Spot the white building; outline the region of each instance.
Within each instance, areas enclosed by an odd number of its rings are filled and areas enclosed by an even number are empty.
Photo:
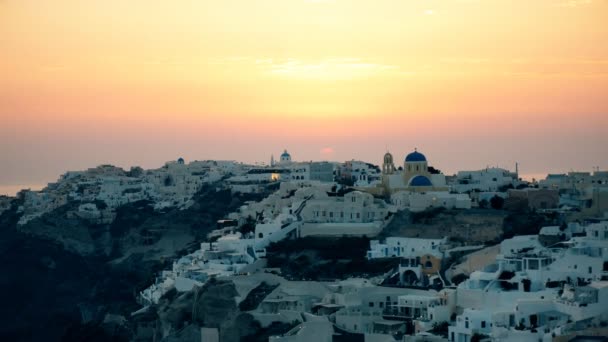
[[[280,157],[280,164],[288,164],[292,162],[291,155],[286,151],[288,150],[284,150]]]
[[[383,244],[378,240],[370,240],[370,249],[367,253],[367,259],[394,257],[417,257],[425,255],[432,255],[441,259],[443,256],[443,248],[447,242],[447,238],[438,239],[408,238],[406,237],[387,237]]]
[[[300,215],[304,224],[300,232],[300,236],[313,235],[331,235],[335,236],[350,235],[364,235],[371,236],[379,233],[389,217],[389,208],[384,201],[374,198],[371,194],[358,191],[346,193],[343,197],[331,196],[324,192],[316,192],[307,202]]]
[[[448,192],[419,192],[399,191],[391,195],[391,203],[399,209],[408,209],[413,212],[418,212],[426,210],[430,208],[463,209],[471,209],[471,199],[468,194],[452,194]]]
[[[551,341],[553,337],[588,326],[591,322],[608,319],[608,311],[601,306],[608,304],[608,282],[604,281],[608,274],[608,222],[602,222],[585,226],[586,235],[572,237],[567,241],[544,247],[539,241],[538,236],[519,236],[502,242],[496,264],[472,273],[469,279],[459,285],[457,289],[457,305],[464,309],[464,313],[458,317],[456,326],[449,327],[449,341],[469,341],[475,333],[487,335],[495,339],[506,340],[517,339],[535,341]]]
[[[354,191],[346,194],[342,197],[331,197],[326,194],[318,193],[309,201],[301,214],[304,222],[327,223],[364,223],[385,220],[388,213],[388,208],[384,202],[376,199],[370,194],[358,191]]]
[[[459,171],[456,176],[455,180],[450,185],[451,189],[459,193],[463,193],[473,191],[480,191],[484,192],[497,191],[502,187],[505,187],[511,185],[515,187],[519,185],[518,174],[501,168],[486,168],[486,169],[475,171]]]

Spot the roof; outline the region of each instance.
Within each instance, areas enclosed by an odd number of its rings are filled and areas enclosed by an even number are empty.
[[[316,306],[330,308],[341,308],[345,306],[339,304],[323,303],[315,303],[314,305]]]
[[[562,231],[560,230],[560,226],[547,226],[540,229],[539,235],[559,235]]]
[[[416,151],[414,151],[406,156],[405,161],[406,162],[425,162],[427,161],[425,156],[422,154]]]
[[[402,321],[386,320],[378,320],[373,322],[375,324],[385,325],[390,326],[396,326],[405,324],[406,323]]]
[[[600,289],[608,287],[608,281],[592,281],[588,286],[593,288]]]
[[[432,184],[430,180],[427,177],[420,175],[416,176],[410,181],[410,186],[432,186]]]
[[[569,340],[569,342],[576,342],[580,341],[582,342],[599,341],[601,342],[608,341],[608,337],[596,336],[577,336],[572,339]]]

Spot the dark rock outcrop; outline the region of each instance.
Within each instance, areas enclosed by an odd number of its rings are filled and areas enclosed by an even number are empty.
[[[219,184],[208,185],[193,197],[194,205],[184,210],[170,209],[155,212],[148,202],[136,202],[117,208],[115,221],[109,224],[96,224],[68,213],[80,204],[75,201],[33,220],[22,226],[18,226],[20,199],[15,199],[9,208],[0,215],[0,264],[0,298],[3,304],[0,308],[0,340],[7,341],[131,340],[146,331],[153,336],[160,329],[155,322],[144,328],[138,324],[141,317],[131,318],[130,314],[140,308],[137,299],[138,293],[153,282],[155,276],[160,270],[170,268],[171,260],[196,248],[209,231],[215,228],[217,220],[224,217],[248,200],[258,200],[269,194],[233,195]],[[176,326],[186,327],[192,320],[192,302],[188,307],[189,313],[173,318]],[[127,321],[120,324],[107,321],[108,314],[125,317]],[[159,315],[152,311],[144,321],[157,320]],[[230,310],[238,310],[233,300]],[[238,313],[232,313],[230,317],[237,317]]]

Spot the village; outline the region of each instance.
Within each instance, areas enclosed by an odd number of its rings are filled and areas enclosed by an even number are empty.
[[[267,165],[249,165],[228,161],[196,161],[187,163],[181,158],[155,170],[132,168],[128,171],[107,164],[81,172],[69,172],[41,191],[22,191],[21,225],[73,200],[82,203],[67,214],[97,223],[111,222],[118,207],[127,203],[147,200],[157,210],[170,207],[187,208],[203,184],[220,184],[234,193],[259,193],[271,186],[274,190],[262,200],[249,202],[220,220],[197,250],[174,261],[171,268],[160,273],[152,284],[138,295],[143,308],[133,316],[144,313],[170,292],[186,293],[215,280],[231,280],[238,292],[237,301],[245,299],[252,290],[264,284],[273,288],[249,312],[263,327],[275,322],[296,323],[296,327],[284,334],[270,337],[270,341],[331,341],[338,335],[358,336],[363,341],[436,341],[467,342],[488,339],[500,341],[570,341],[577,336],[607,335],[608,328],[608,172],[597,171],[550,175],[540,181],[528,182],[520,179],[516,165],[515,171],[496,168],[460,172],[449,177],[429,165],[425,155],[415,150],[405,156],[403,163],[396,166],[392,154],[386,152],[381,167],[361,161],[333,162],[295,162],[286,150]],[[351,237],[370,239],[364,257],[367,261],[392,260],[393,266],[370,275],[331,279],[298,279],[269,264],[276,243],[309,239],[338,239]],[[498,211],[520,211],[546,214],[558,218],[559,224],[545,226],[536,233],[517,229],[510,235],[476,228],[434,237],[422,230],[408,235],[408,225],[398,223],[404,214],[423,219],[444,213],[489,213]],[[202,341],[219,341],[218,328],[201,327]]]

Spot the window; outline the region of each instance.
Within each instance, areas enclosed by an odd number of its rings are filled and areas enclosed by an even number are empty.
[[[385,304],[383,302],[379,302],[379,307],[382,308],[383,308],[383,304]]]
[[[369,307],[374,307],[374,302],[369,302]]]
[[[259,238],[263,238],[263,233],[259,233],[258,236]]]
[[[333,218],[333,212],[330,212],[329,215],[329,217]]]
[[[358,220],[360,217],[360,213],[357,213],[356,216]]]
[[[481,328],[486,328],[486,322],[485,321],[481,321]]]
[[[588,268],[588,273],[591,274],[592,274],[592,268],[590,265]]]
[[[538,270],[539,268],[539,260],[535,259],[532,259],[528,260],[528,269],[533,270]]]

